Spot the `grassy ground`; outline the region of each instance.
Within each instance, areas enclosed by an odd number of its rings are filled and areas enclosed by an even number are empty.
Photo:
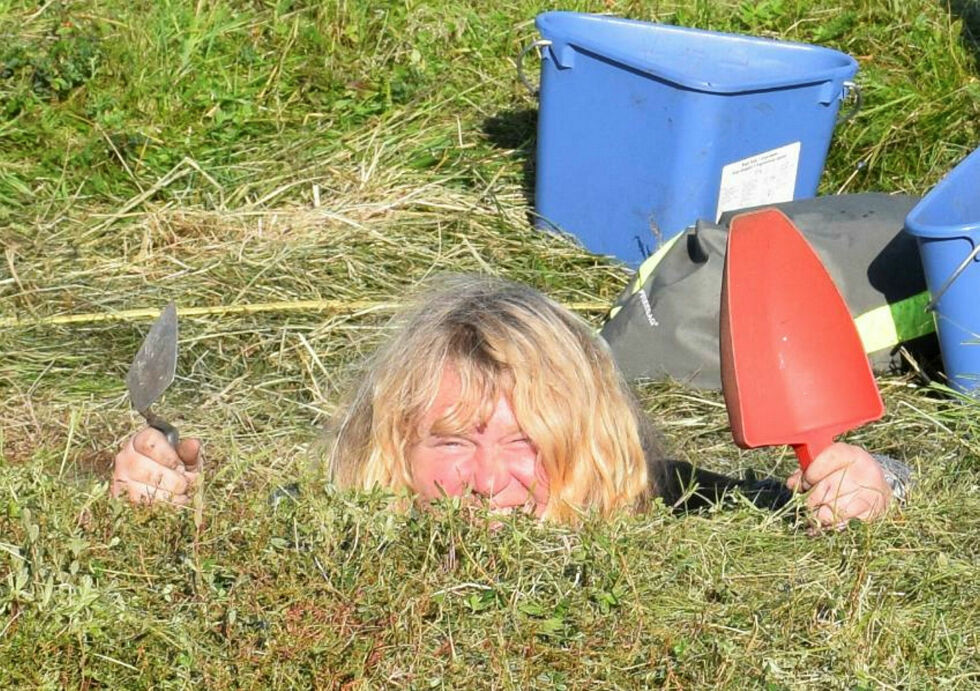
[[[971,688],[980,681],[980,521],[978,408],[901,377],[880,380],[889,414],[850,438],[915,465],[920,482],[909,506],[879,523],[812,539],[794,518],[743,508],[680,520],[663,511],[573,530],[516,519],[495,534],[448,506],[445,515],[399,515],[383,510],[384,499],[322,492],[311,447],[354,364],[382,338],[387,314],[419,280],[443,271],[482,271],[530,282],[595,319],[628,280],[622,268],[527,227],[535,104],[515,79],[512,58],[533,36],[538,3],[293,1],[0,3],[0,320],[21,319],[0,329],[0,679],[3,688],[482,687]],[[980,141],[980,15],[974,2],[890,1],[610,2],[562,6],[826,44],[857,56],[866,99],[861,115],[837,131],[820,191],[924,191]],[[136,512],[107,498],[106,475],[115,446],[139,424],[127,407],[122,378],[149,322],[124,310],[156,310],[169,298],[205,313],[183,318],[178,379],[161,408],[185,433],[207,439],[208,469],[203,512]],[[643,388],[644,405],[661,423],[675,454],[711,466],[788,473],[793,460],[780,450],[740,452],[732,446],[720,397],[664,382]],[[269,491],[297,479],[304,485],[302,501],[269,506]],[[229,313],[225,307],[316,300],[319,306]],[[68,314],[123,315],[118,321],[52,322]]]

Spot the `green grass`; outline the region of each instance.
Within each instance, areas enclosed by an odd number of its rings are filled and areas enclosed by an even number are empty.
[[[794,515],[775,515],[745,507],[679,519],[662,510],[573,530],[516,519],[495,533],[450,507],[440,516],[387,512],[384,497],[342,496],[326,489],[315,465],[318,431],[361,358],[383,338],[389,308],[426,277],[449,271],[490,272],[530,283],[565,302],[610,303],[629,274],[563,239],[530,231],[527,219],[535,102],[515,80],[513,58],[535,35],[532,21],[541,3],[411,2],[0,2],[0,319],[19,317],[27,323],[0,329],[0,684],[5,688],[370,687],[971,688],[980,680],[979,408],[908,378],[881,378],[888,415],[848,438],[916,466],[920,482],[909,505],[880,523],[812,539]],[[980,141],[980,57],[975,4],[915,0],[692,2],[576,2],[561,6],[830,45],[858,57],[865,109],[836,132],[820,191],[924,192]],[[186,433],[208,440],[204,514],[134,511],[106,497],[106,480],[114,448],[139,425],[125,399],[123,375],[147,327],[147,320],[55,324],[51,316],[159,307],[171,297],[184,307],[337,299],[351,308],[183,317],[177,380],[160,409]],[[713,467],[787,474],[794,461],[783,450],[740,452],[732,445],[720,396],[662,382],[642,388],[643,405],[661,424],[674,454]],[[271,489],[299,479],[305,489],[298,504],[268,505]]]

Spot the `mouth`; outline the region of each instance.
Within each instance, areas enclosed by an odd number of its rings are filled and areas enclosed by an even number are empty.
[[[470,509],[482,509],[491,515],[503,516],[515,513],[521,513],[540,518],[543,514],[546,507],[538,503],[528,491],[523,501],[516,503],[514,495],[504,499],[506,503],[500,503],[500,498],[507,494],[513,495],[513,492],[500,492],[490,496],[479,494],[470,489],[455,495],[460,506]],[[443,491],[442,498],[448,498],[454,496]]]
[[[472,508],[481,508],[487,511],[488,514],[502,516],[520,512],[532,515],[536,514],[536,508],[534,502],[528,501],[521,504],[509,504],[505,505],[497,504],[493,497],[487,498],[474,495],[469,495],[463,499],[463,505]]]

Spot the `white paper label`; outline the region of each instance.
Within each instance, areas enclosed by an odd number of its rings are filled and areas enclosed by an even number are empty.
[[[801,143],[796,142],[727,164],[722,169],[716,220],[726,211],[792,200],[794,195]]]

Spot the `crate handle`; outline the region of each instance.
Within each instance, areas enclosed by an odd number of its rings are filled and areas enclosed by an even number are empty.
[[[552,45],[552,41],[545,39],[538,39],[533,42],[524,48],[517,58],[516,62],[516,66],[518,78],[533,96],[537,97],[539,93],[539,88],[535,86],[529,81],[524,72],[523,65],[523,61],[526,55],[533,49]]]
[[[861,88],[858,84],[852,81],[847,80],[842,83],[843,88],[843,92],[841,97],[842,101],[846,99],[853,94],[854,98],[854,104],[844,115],[838,115],[836,125],[842,125],[854,118],[860,110],[863,100]]]
[[[931,311],[935,309],[941,297],[946,293],[953,283],[963,272],[967,267],[977,256],[980,251],[980,243],[978,243],[952,274],[939,289],[936,294],[925,307],[925,311]]]

